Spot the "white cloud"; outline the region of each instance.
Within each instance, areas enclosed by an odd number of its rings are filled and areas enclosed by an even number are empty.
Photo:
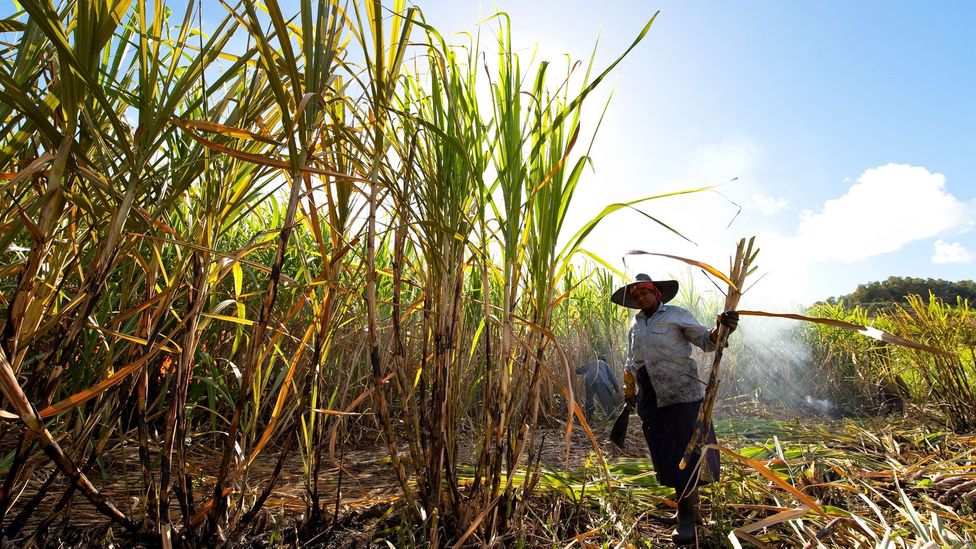
[[[772,215],[788,207],[789,203],[787,199],[780,197],[771,197],[761,193],[755,193],[752,197],[753,203],[760,212],[766,215]]]
[[[806,211],[801,214],[800,224],[793,245],[812,261],[831,261],[852,262],[895,251],[912,242],[932,237],[949,231],[966,229],[974,223],[972,207],[946,191],[944,174],[929,172],[926,168],[897,164],[887,164],[864,172],[842,197],[826,201],[818,212]]]
[[[756,289],[752,298],[791,299],[804,303],[823,298],[823,281],[815,278],[812,272],[833,273],[839,277],[846,276],[855,270],[842,264],[863,261],[876,256],[896,251],[911,243],[947,234],[963,232],[971,228],[975,216],[973,204],[961,201],[946,190],[946,177],[922,167],[894,164],[888,164],[864,171],[841,196],[828,200],[819,208],[801,212],[796,233],[790,236],[779,231],[761,232],[757,239],[762,244],[761,267],[768,275]],[[965,257],[966,250],[954,244],[945,244],[936,248],[933,262]]]
[[[932,258],[932,262],[936,264],[967,264],[972,262],[973,258],[973,254],[958,242],[949,243],[939,238],[934,245],[934,252]]]

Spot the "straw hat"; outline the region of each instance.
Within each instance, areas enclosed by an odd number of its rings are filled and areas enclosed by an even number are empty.
[[[660,291],[662,295],[660,302],[665,303],[674,298],[677,293],[679,284],[674,280],[653,281],[647,274],[640,273],[635,276],[635,281],[617,289],[612,295],[610,299],[615,304],[634,309],[639,308],[633,300],[630,294],[630,289],[635,285],[647,282],[652,282]]]

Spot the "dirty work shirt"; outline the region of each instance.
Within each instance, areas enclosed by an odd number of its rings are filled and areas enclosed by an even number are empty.
[[[642,310],[637,313],[629,330],[628,355],[625,367],[636,375],[642,367],[646,372],[656,394],[657,407],[700,400],[704,397],[703,385],[698,375],[698,364],[691,358],[692,344],[707,352],[713,351],[715,347],[709,339],[710,330],[701,325],[688,311],[679,307],[662,304],[649,319]]]

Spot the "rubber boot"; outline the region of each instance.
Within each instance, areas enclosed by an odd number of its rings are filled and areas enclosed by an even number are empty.
[[[698,499],[698,489],[696,488],[689,493],[686,497],[678,501],[678,523],[677,527],[672,534],[672,540],[677,545],[689,545],[695,542],[696,534],[696,530]]]

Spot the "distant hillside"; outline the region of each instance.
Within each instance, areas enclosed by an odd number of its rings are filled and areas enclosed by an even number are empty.
[[[835,303],[843,299],[845,305],[852,306],[857,305],[870,310],[895,303],[902,304],[907,303],[906,296],[915,294],[927,298],[930,292],[948,304],[955,304],[958,298],[966,299],[971,303],[976,303],[976,282],[969,280],[955,282],[938,279],[929,279],[893,276],[884,281],[862,284],[851,294],[828,299],[827,303]]]

